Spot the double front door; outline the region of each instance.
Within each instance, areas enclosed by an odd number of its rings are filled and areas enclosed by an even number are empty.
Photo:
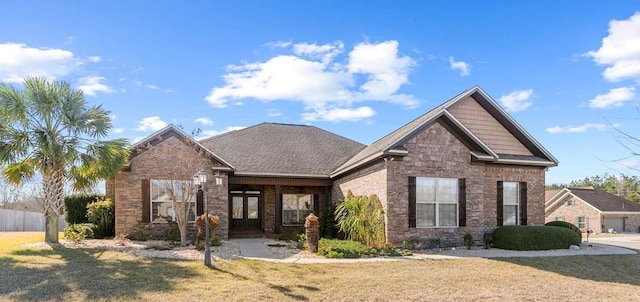
[[[241,231],[244,230],[251,231],[260,230],[261,223],[260,222],[260,202],[261,200],[259,191],[235,192],[232,191],[231,196],[231,230]]]

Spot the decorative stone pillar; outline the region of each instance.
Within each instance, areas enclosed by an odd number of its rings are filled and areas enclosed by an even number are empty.
[[[305,220],[305,228],[306,236],[307,250],[314,253],[318,252],[319,232],[319,226],[318,217],[311,213],[310,213]]]

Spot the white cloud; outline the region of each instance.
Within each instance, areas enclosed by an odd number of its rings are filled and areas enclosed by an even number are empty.
[[[619,81],[625,79],[634,79],[640,83],[640,12],[637,12],[628,19],[622,20],[613,20],[609,22],[608,36],[602,39],[602,45],[597,51],[589,51],[586,55],[592,57],[597,64],[608,66],[603,73],[604,78],[610,81]]]
[[[106,78],[98,76],[90,76],[88,77],[83,77],[78,80],[79,82],[78,89],[82,90],[86,95],[95,96],[97,92],[101,92],[109,94],[115,92],[115,90],[100,82],[107,80]]]
[[[168,93],[175,92],[175,90],[171,89],[164,89],[160,88],[156,85],[148,83],[143,83],[143,82],[139,80],[135,80],[131,82],[138,87],[151,89],[153,90],[157,90]]]
[[[230,126],[221,130],[217,130],[211,129],[207,130],[203,130],[200,134],[197,139],[202,139],[210,137],[228,132],[232,131],[239,130],[246,128],[247,127],[241,126]]]
[[[453,70],[457,70],[460,71],[460,76],[462,77],[469,76],[470,74],[470,70],[471,66],[466,62],[462,61],[455,61],[454,57],[449,57],[450,68]]]
[[[522,111],[527,109],[533,105],[533,102],[529,100],[533,94],[533,89],[527,89],[525,90],[517,90],[510,93],[502,96],[499,100],[502,105],[507,111],[511,112],[515,112]]]
[[[93,63],[97,63],[101,61],[102,59],[101,57],[97,56],[91,56],[88,58],[88,62],[89,61]]]
[[[567,133],[583,133],[591,129],[602,131],[609,129],[611,126],[606,124],[600,123],[588,123],[578,126],[557,126],[551,127],[546,129],[547,132],[552,134]],[[613,124],[612,127],[619,127],[619,124]]]
[[[328,110],[320,110],[315,112],[309,113],[304,113],[302,118],[306,121],[327,121],[331,122],[348,121],[357,121],[374,116],[375,112],[372,108],[365,106],[354,109],[346,108],[336,108]]]
[[[410,108],[417,106],[418,102],[412,95],[397,93],[401,86],[409,82],[408,78],[411,68],[416,64],[414,58],[398,55],[398,41],[388,41],[377,43],[362,42],[354,46],[348,54],[344,54],[344,46],[341,41],[327,44],[303,43],[296,44],[277,42],[278,47],[288,49],[293,53],[277,55],[262,62],[257,62],[227,66],[227,74],[223,76],[225,84],[219,87],[214,87],[205,98],[211,106],[221,108],[228,107],[232,100],[251,98],[265,102],[280,100],[285,100],[303,103],[311,115],[315,115],[320,120],[321,113],[336,112],[337,108],[350,108],[353,102],[372,101],[380,101],[400,104]]]
[[[282,115],[283,113],[283,112],[277,109],[270,109],[267,111],[267,115],[270,117],[277,117]]]
[[[194,122],[203,125],[208,126],[212,126],[214,124],[212,120],[209,118],[205,117],[201,117],[194,120]]]
[[[13,83],[21,83],[26,76],[37,76],[49,78],[54,78],[67,75],[71,73],[81,64],[81,60],[75,57],[71,51],[60,49],[32,48],[24,44],[10,43],[0,43],[0,80]]]
[[[117,134],[122,133],[126,130],[123,128],[114,128],[113,127],[112,132]]]
[[[636,169],[639,165],[638,161],[630,160],[629,161],[625,161],[619,162],[612,166],[612,168],[617,169]]]
[[[150,130],[155,131],[159,130],[167,126],[168,124],[160,119],[160,117],[156,116],[151,116],[153,117],[148,117],[144,118],[138,122],[138,125],[136,129],[138,131],[146,131]]]
[[[589,107],[594,108],[608,109],[614,107],[619,107],[623,106],[627,102],[633,100],[635,97],[635,87],[623,87],[611,89],[607,94],[602,94],[597,96],[589,101]]]

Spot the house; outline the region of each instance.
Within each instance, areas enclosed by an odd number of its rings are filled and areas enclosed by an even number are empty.
[[[217,173],[223,177],[223,185],[206,191],[209,208],[220,217],[221,223],[216,232],[223,238],[239,236],[268,236],[285,232],[297,232],[301,230],[306,215],[311,212],[324,216],[323,209],[344,199],[349,189],[356,195],[377,194],[385,211],[387,241],[396,245],[407,239],[429,240],[438,237],[446,244],[460,244],[464,235],[468,233],[478,239],[499,225],[544,224],[544,186],[546,168],[558,165],[557,160],[478,86],[465,91],[368,146],[312,126],[266,123],[226,133],[196,142],[179,129],[170,125],[132,146],[129,165],[114,178],[107,182],[106,192],[116,202],[116,234],[127,233],[138,221],[153,222],[161,214],[162,201],[153,199],[154,183],[168,177],[167,169],[172,168],[172,177],[187,180],[203,165],[210,177]],[[177,173],[175,167],[178,160],[191,159],[201,165],[179,165]],[[195,199],[196,211],[201,212],[202,197]]]
[[[590,230],[596,233],[615,232],[636,232],[640,231],[640,204],[625,199],[610,193],[592,188],[565,188],[561,190],[550,191],[546,194],[545,213],[545,221],[566,221],[574,224],[584,231]]]

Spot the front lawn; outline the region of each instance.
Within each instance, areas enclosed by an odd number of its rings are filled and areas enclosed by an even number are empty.
[[[93,300],[189,300],[312,300],[380,300],[429,300],[448,301],[452,300],[513,301],[523,300],[536,301],[561,300],[604,301],[631,301],[636,299],[640,289],[640,255],[555,257],[535,258],[435,260],[418,260],[337,264],[289,264],[244,260],[214,261],[215,269],[204,268],[201,261],[192,261],[146,258],[109,250],[69,249],[63,247],[45,248],[20,248],[23,243],[42,241],[44,233],[0,233],[0,300],[59,300],[70,301]]]

